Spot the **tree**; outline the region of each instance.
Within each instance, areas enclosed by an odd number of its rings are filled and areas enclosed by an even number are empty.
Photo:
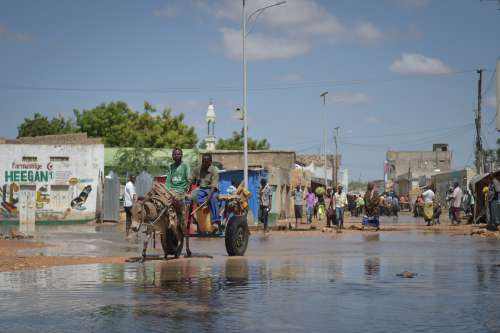
[[[48,117],[44,116],[39,113],[35,113],[33,118],[25,118],[23,122],[18,127],[18,137],[30,137],[46,135],[62,134],[66,134],[78,132],[79,130],[71,119],[66,119],[62,116],[54,117],[49,121]]]
[[[77,125],[72,119],[66,119],[60,116],[50,120],[37,112],[32,119],[26,118],[18,128],[18,136],[36,136],[52,134],[62,134],[80,132],[85,132],[90,137],[101,137],[107,147],[138,147],[159,148],[172,147],[191,148],[195,146],[198,140],[194,127],[184,124],[184,114],[172,115],[171,109],[166,109],[159,114],[150,103],[144,101],[144,112],[133,111],[125,102],[119,102],[104,103],[92,109],[86,110],[73,110]]]
[[[141,113],[131,110],[125,102],[117,102],[115,103],[102,104],[93,109],[80,111],[76,109],[74,112],[77,124],[82,132],[86,132],[91,137],[99,137],[103,138],[106,146],[113,147],[146,147],[155,148],[172,147],[191,148],[196,145],[198,139],[194,127],[184,124],[184,114],[173,116],[170,109],[165,109],[160,115],[156,115],[156,110],[147,102],[144,103],[145,112]]]
[[[117,152],[113,162],[114,165],[113,170],[121,177],[131,174],[136,175],[143,171],[145,171],[152,175],[164,174],[167,167],[172,161],[171,158],[155,158],[153,151],[154,150],[137,147],[138,148],[129,149],[121,148]]]
[[[218,140],[216,145],[216,149],[227,150],[243,150],[244,146],[244,134],[242,129],[241,132],[234,131],[231,138],[226,139],[222,139],[222,138]],[[270,150],[270,144],[267,139],[257,140],[248,138],[248,150]]]

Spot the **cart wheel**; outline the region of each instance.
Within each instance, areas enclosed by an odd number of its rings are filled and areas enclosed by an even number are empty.
[[[226,226],[225,239],[225,243],[227,252],[229,256],[243,256],[245,253],[247,248],[249,235],[248,225],[247,223],[246,216],[233,216],[228,222]]]
[[[175,257],[179,257],[182,252],[183,247],[184,243],[184,236],[182,230],[178,230],[179,240],[176,236],[170,229],[167,229],[167,230],[164,237],[162,237],[162,246],[165,252],[166,249],[166,255],[174,255]]]

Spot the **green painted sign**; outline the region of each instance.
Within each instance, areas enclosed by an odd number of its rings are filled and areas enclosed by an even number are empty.
[[[12,170],[10,171],[5,171],[5,183],[12,182],[47,182],[53,179],[53,171],[44,171],[22,170]]]

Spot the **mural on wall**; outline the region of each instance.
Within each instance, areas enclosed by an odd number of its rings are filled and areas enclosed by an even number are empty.
[[[2,204],[1,202],[0,212],[3,217],[13,216],[17,217],[18,212],[17,211],[17,205],[19,198],[18,199],[19,186],[15,182],[10,184],[4,184],[1,188],[1,198]]]
[[[79,210],[85,210],[86,208],[84,205],[87,200],[88,196],[90,193],[92,189],[91,185],[88,185],[84,187],[84,188],[81,192],[78,197],[74,198],[71,202],[71,208]]]
[[[35,200],[36,214],[37,218],[46,219],[64,219],[68,217],[72,211],[87,211],[86,203],[92,188],[93,178],[80,178],[72,173],[68,157],[64,162],[55,162],[41,163],[37,162],[38,157],[30,157],[33,161],[24,161],[27,157],[23,157],[21,162],[15,160],[5,168],[6,164],[3,164],[3,169],[0,173],[0,195],[1,204],[0,207],[0,220],[18,219],[19,216],[18,207],[20,185],[27,184],[36,184]]]

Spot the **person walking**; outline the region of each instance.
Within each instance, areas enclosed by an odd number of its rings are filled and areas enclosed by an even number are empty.
[[[335,196],[332,192],[332,189],[328,189],[326,195],[325,199],[326,213],[326,225],[328,228],[332,227],[336,224],[335,217],[336,214],[335,209]]]
[[[391,204],[392,204],[391,208],[394,216],[396,220],[398,218],[398,214],[400,210],[400,205],[399,200],[397,195],[393,194]]]
[[[356,217],[357,217],[362,214],[363,214],[363,211],[365,203],[363,197],[360,195],[359,195],[356,200]]]
[[[465,191],[462,198],[462,205],[464,213],[468,217],[471,212],[471,196],[469,190],[465,190]]]
[[[365,209],[365,215],[367,215],[363,217],[363,225],[369,225],[374,226],[379,230],[380,224],[379,218],[380,214],[380,199],[379,194],[376,190],[373,183],[367,183],[367,190],[364,195]]]
[[[312,191],[310,187],[308,188],[308,192],[306,195],[306,201],[307,219],[307,223],[310,224],[312,223],[312,220],[317,199],[315,195]]]
[[[135,186],[135,176],[131,175],[128,177],[128,181],[125,186],[124,195],[124,208],[126,215],[126,237],[128,238],[132,222],[132,207],[137,199],[136,191]]]
[[[463,193],[461,188],[460,187],[458,182],[454,182],[454,188],[452,194],[450,195],[451,203],[452,220],[452,224],[460,224],[460,212],[462,203],[462,199]]]
[[[270,185],[267,183],[266,179],[261,179],[261,187],[259,193],[260,213],[261,221],[264,225],[264,231],[265,233],[269,232],[268,225],[268,216],[271,209],[272,193]]]
[[[427,224],[427,226],[429,226],[435,223],[433,223],[434,217],[434,200],[435,194],[433,189],[433,185],[430,185],[422,194],[422,196],[424,200],[424,207],[423,212],[424,220]]]
[[[326,193],[325,188],[321,187],[316,189],[317,201],[317,218],[320,222],[321,221],[326,217],[326,210],[325,197]]]
[[[380,214],[380,208],[379,204],[380,200],[380,197],[378,193],[375,189],[373,183],[368,183],[367,186],[367,190],[365,193],[364,199],[365,203],[365,212],[368,217],[378,217]]]
[[[299,221],[302,223],[302,215],[303,209],[304,195],[302,189],[300,185],[297,185],[295,190],[292,195],[293,195],[294,201],[295,222],[295,227],[297,230]]]
[[[348,202],[346,194],[342,191],[344,187],[340,186],[339,185],[338,190],[338,191],[335,195],[336,212],[337,224],[338,229],[343,229],[344,227],[344,211],[348,204]]]

